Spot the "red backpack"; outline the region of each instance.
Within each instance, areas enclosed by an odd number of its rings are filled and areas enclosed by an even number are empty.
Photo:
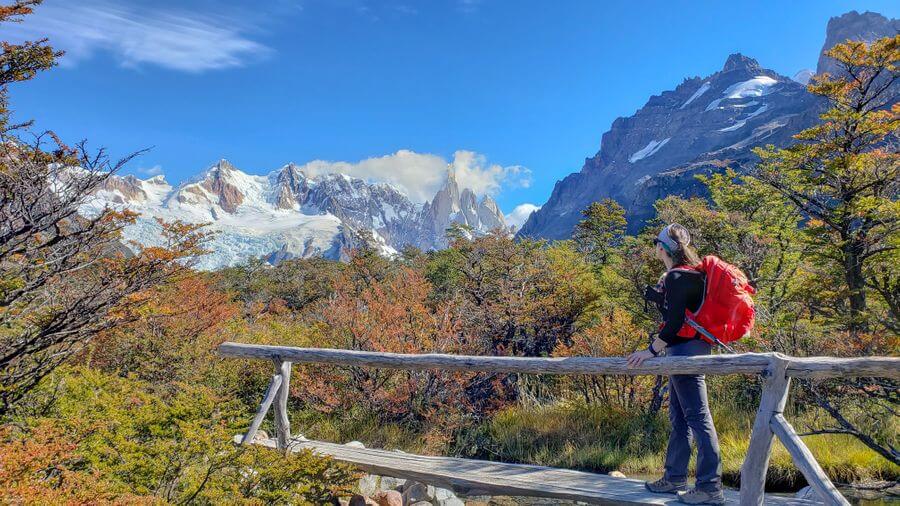
[[[715,256],[710,255],[703,258],[697,267],[678,267],[701,272],[705,277],[704,297],[698,310],[694,313],[686,310],[686,322],[677,334],[682,337],[691,337],[698,331],[702,338],[711,344],[717,344],[728,350],[734,352],[726,345],[747,335],[753,328],[755,316],[754,304],[751,297],[756,290],[750,285],[746,276],[741,270]]]

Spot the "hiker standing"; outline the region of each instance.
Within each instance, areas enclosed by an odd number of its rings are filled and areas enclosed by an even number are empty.
[[[672,427],[666,454],[664,475],[660,480],[645,483],[648,490],[657,493],[675,493],[681,502],[692,504],[725,504],[721,476],[721,458],[717,434],[709,408],[705,376],[701,374],[669,375],[669,416]],[[654,242],[656,256],[665,264],[667,271],[658,286],[647,286],[644,297],[658,306],[663,313],[664,323],[658,335],[647,349],[628,355],[628,366],[638,366],[646,359],[664,353],[668,356],[684,356],[707,355],[711,353],[712,345],[700,337],[694,328],[686,324],[686,310],[696,314],[704,300],[704,275],[698,268],[701,262],[691,245],[688,229],[674,222],[662,229]],[[696,485],[693,489],[687,490],[688,466],[691,454],[691,432],[698,448]]]

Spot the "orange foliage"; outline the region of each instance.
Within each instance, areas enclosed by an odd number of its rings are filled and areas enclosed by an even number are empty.
[[[74,452],[76,446],[64,432],[47,422],[29,432],[27,437],[14,433],[11,426],[0,427],[0,503],[30,505],[59,504],[71,505],[128,504],[154,504],[160,501],[150,497],[118,493],[96,473],[77,470],[80,463]]]
[[[231,301],[229,294],[215,289],[202,275],[192,275],[167,285],[144,292],[141,296],[145,298],[144,304],[131,309],[130,322],[101,334],[93,343],[87,355],[89,364],[105,370],[136,374],[143,379],[161,382],[183,380],[195,361],[211,354],[216,346],[221,343],[220,330],[239,314],[239,307]]]
[[[627,311],[615,306],[595,324],[577,333],[573,336],[571,345],[561,344],[554,352],[554,356],[592,356],[599,357],[620,356],[646,345],[647,337],[644,331],[635,324]],[[651,398],[652,381],[647,377],[621,376],[586,376],[569,378],[576,392],[580,392],[587,402],[598,401],[627,408],[643,405]]]
[[[428,299],[432,287],[420,273],[405,266],[372,277],[365,267],[359,269],[352,266],[337,279],[333,296],[320,308],[319,319],[323,335],[321,346],[346,349],[404,353],[471,353],[460,331],[458,308],[448,302],[431,304]],[[299,394],[314,408],[343,413],[358,406],[387,420],[421,421],[428,419],[445,427],[466,411],[465,387],[475,375],[428,371],[392,371],[370,368],[304,367],[297,370],[306,377],[295,383],[300,390]]]

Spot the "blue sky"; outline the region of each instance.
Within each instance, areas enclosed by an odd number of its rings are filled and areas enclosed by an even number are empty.
[[[522,202],[544,203],[556,181],[579,168],[599,147],[600,137],[616,117],[634,113],[652,95],[674,87],[687,77],[717,72],[731,52],[743,52],[784,75],[815,66],[828,18],[852,10],[873,10],[894,18],[900,15],[900,1],[687,2],[437,0],[433,1],[293,0],[234,1],[114,0],[46,0],[34,17],[20,25],[3,27],[4,39],[48,35],[54,45],[69,52],[60,67],[10,91],[17,119],[35,118],[38,128],[51,128],[69,142],[85,138],[117,155],[152,146],[128,170],[143,177],[160,171],[175,184],[224,157],[250,173],[266,173],[289,161],[329,160],[362,176],[400,181],[421,199],[435,185],[434,169],[452,160],[482,193],[493,193],[507,213]],[[404,149],[415,153],[383,158]]]

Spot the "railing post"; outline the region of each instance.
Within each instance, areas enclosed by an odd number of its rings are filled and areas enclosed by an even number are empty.
[[[764,374],[765,378],[759,407],[752,430],[748,450],[741,468],[740,493],[740,506],[761,506],[764,502],[764,491],[767,472],[774,436],[769,423],[774,415],[782,413],[786,402],[790,384],[790,378],[786,376],[786,371],[789,361],[786,356],[776,353],[771,356],[770,364]]]
[[[279,372],[273,375],[262,401],[252,422],[250,427],[241,440],[240,444],[245,445],[252,442],[266,414],[273,402],[282,383],[282,377]]]
[[[275,424],[276,446],[279,450],[287,450],[290,439],[290,424],[287,406],[289,395],[290,384],[291,366],[290,362],[283,361],[279,358],[275,360],[276,374],[280,375],[282,380],[277,392],[274,404],[274,418]]]
[[[826,504],[840,506],[850,506],[850,504],[837,489],[828,477],[815,458],[782,414],[775,414],[772,418],[770,425],[773,431],[778,437],[790,454],[796,466],[801,472],[809,484]]]

